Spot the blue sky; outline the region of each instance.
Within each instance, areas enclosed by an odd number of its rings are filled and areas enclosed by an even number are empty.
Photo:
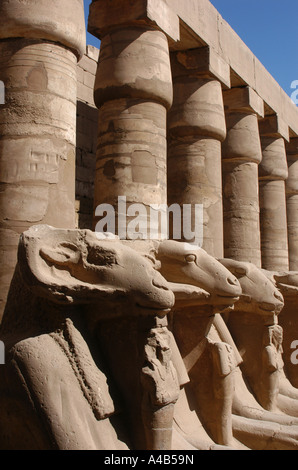
[[[210,0],[213,5],[263,64],[288,95],[292,94],[291,83],[298,79],[298,0]],[[87,36],[87,43],[99,47],[99,41],[88,33]],[[87,21],[89,6],[92,0],[84,0],[86,21]]]

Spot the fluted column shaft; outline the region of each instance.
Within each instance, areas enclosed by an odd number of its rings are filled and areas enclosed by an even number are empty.
[[[263,103],[251,88],[235,88],[224,92],[224,100],[226,111],[227,137],[222,146],[223,158],[223,196],[224,218],[224,241],[225,257],[241,261],[251,262],[260,267],[261,263],[261,246],[260,233],[259,208],[258,166],[261,161],[262,156],[258,124],[258,116],[263,115]]]

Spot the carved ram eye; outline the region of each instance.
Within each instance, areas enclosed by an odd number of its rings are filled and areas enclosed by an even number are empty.
[[[196,255],[192,254],[187,255],[185,256],[185,260],[188,264],[189,263],[195,262],[197,258]]]

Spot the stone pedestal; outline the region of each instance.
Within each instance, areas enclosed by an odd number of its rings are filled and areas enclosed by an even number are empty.
[[[190,219],[192,231],[196,232],[201,222],[195,209],[195,205],[203,205],[203,228],[202,247],[211,255],[217,257],[223,257],[222,192],[221,161],[221,142],[226,138],[226,128],[222,92],[222,83],[228,83],[227,74],[222,75],[211,67],[212,61],[212,54],[208,47],[191,51],[174,53],[171,56],[174,87],[174,98],[173,105],[169,113],[168,124],[168,204],[191,205],[191,215]],[[181,229],[182,235],[181,239],[187,241],[194,241],[186,238],[185,233]]]
[[[259,166],[260,215],[261,235],[262,267],[267,270],[278,271],[289,270],[289,265],[287,223],[285,185],[285,181],[288,176],[288,171],[285,144],[285,139],[281,134],[277,125],[273,129],[273,125],[269,128],[268,121],[276,121],[276,117],[272,116],[267,118],[260,122],[260,130],[262,150],[262,161]]]
[[[289,269],[292,271],[298,271],[298,138],[293,138],[286,147],[288,162],[288,168],[289,174],[286,183],[287,211],[288,234],[289,254]]]
[[[0,79],[5,83],[5,105],[0,108],[0,180],[1,190],[0,213],[0,248],[2,263],[1,269],[0,318],[3,309],[7,293],[16,262],[17,247],[19,235],[31,225],[45,223],[58,227],[75,228],[75,156],[76,134],[76,71],[77,61],[85,51],[85,32],[83,2],[77,0],[73,3],[68,0],[49,2],[42,0],[37,7],[14,0],[10,2],[2,2],[0,9],[2,24],[0,36]]]
[[[222,150],[223,154],[223,187],[224,227],[224,241],[225,257],[240,261],[247,261],[253,263],[257,266],[261,267],[261,247],[260,234],[259,211],[258,166],[262,159],[262,155],[258,125],[258,116],[263,116],[264,110],[263,102],[250,87],[236,88],[224,92],[224,102],[226,111],[227,131],[227,137],[223,144]]]

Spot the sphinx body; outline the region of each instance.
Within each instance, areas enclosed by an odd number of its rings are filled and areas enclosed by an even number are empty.
[[[283,331],[283,344],[282,357],[284,365],[280,372],[279,383],[279,392],[277,400],[279,409],[288,414],[293,416],[298,417],[298,387],[296,364],[296,354],[292,347],[296,345],[297,319],[298,280],[298,273],[294,271],[288,272],[267,272],[265,273],[276,285],[284,297],[284,307],[279,316],[279,323]]]
[[[161,271],[166,279],[177,282],[177,298],[173,313],[173,329],[187,370],[190,376],[190,384],[186,386],[190,402],[203,420],[205,427],[216,442],[230,442],[235,447],[239,446],[233,435],[246,446],[254,449],[297,448],[297,420],[277,410],[272,412],[263,407],[251,392],[251,388],[240,367],[245,361],[244,369],[248,372],[249,379],[257,381],[261,372],[263,382],[259,394],[263,393],[263,404],[269,400],[275,401],[282,367],[279,350],[281,337],[277,335],[278,341],[274,339],[273,333],[281,331],[275,321],[283,306],[283,297],[274,284],[253,264],[237,262],[230,260],[221,260],[222,264],[231,272],[232,277],[220,269],[207,276],[216,265],[215,260],[208,259],[204,250],[192,250],[184,252],[185,248],[175,242],[164,242],[159,245],[157,257],[161,262]],[[241,356],[226,324],[218,312],[223,311],[225,317],[235,317],[247,343],[252,339],[252,349],[258,343],[262,353],[264,335],[256,325],[251,332],[252,336],[245,337],[245,330],[241,325],[243,310],[247,311],[250,324],[253,316],[257,314],[257,322],[266,318],[265,331],[269,336],[269,343],[265,344],[266,361],[258,361],[263,370],[255,370],[255,355],[250,365]],[[182,289],[179,285],[179,281],[188,283],[189,298],[183,300]],[[204,289],[199,296],[196,290],[192,295],[190,285]],[[198,448],[204,444],[203,436],[197,440]],[[204,277],[204,260],[209,267]],[[216,390],[216,397],[212,397],[210,390]],[[240,280],[240,292],[235,277]],[[216,417],[212,421],[212,413],[215,409]],[[226,305],[222,305],[222,298],[226,298]],[[195,446],[195,438],[190,439]],[[195,388],[196,398],[192,397]],[[209,297],[205,294],[209,289]]]
[[[233,429],[236,437],[253,449],[278,448],[297,449],[297,419],[288,413],[279,406],[280,388],[285,378],[282,356],[282,342],[283,338],[282,329],[278,323],[278,317],[283,308],[284,302],[283,297],[269,273],[249,263],[225,259],[220,261],[239,279],[242,290],[242,295],[232,311],[225,315],[226,323],[241,354],[242,362],[235,375],[236,383],[233,404]],[[259,438],[254,440],[254,434]]]
[[[198,448],[186,439],[178,423],[171,432],[173,422],[178,422],[188,403],[183,387],[189,378],[174,337],[168,330],[166,317],[174,304],[173,288],[179,299],[188,304],[206,303],[211,294],[196,286],[167,282],[155,268],[156,259],[142,255],[125,244],[114,240],[98,241],[92,231],[58,230],[45,226],[37,226],[24,233],[20,243],[18,264],[0,334],[8,348],[8,371],[3,381],[2,404],[9,410],[6,418],[2,419],[2,434],[8,433],[11,447],[74,449],[101,449],[170,448],[191,449]],[[23,402],[28,403],[29,417],[23,416],[24,412],[12,414],[20,431],[29,423],[32,428],[28,442],[23,445],[22,436],[12,438],[15,429],[11,424],[11,409],[23,409]],[[196,417],[196,429],[204,438],[203,448],[218,448]],[[214,267],[204,275],[204,271],[213,259],[206,254],[201,259],[207,263],[200,272],[201,277],[212,283],[215,275]],[[225,297],[231,297],[228,284],[218,291]],[[221,271],[230,277],[229,273],[222,266]],[[214,266],[218,269],[221,265],[216,262]],[[74,407],[78,412],[72,413]]]
[[[233,438],[231,423],[231,411],[233,383],[233,373],[238,361],[234,355],[231,346],[218,337],[216,342],[207,337],[219,311],[220,312],[233,307],[241,292],[240,286],[236,278],[216,260],[199,247],[172,241],[165,241],[160,244],[157,256],[161,263],[160,271],[169,282],[175,284],[184,283],[209,294],[200,297],[194,295],[184,299],[179,294],[179,289],[172,315],[172,329],[190,379],[189,383],[184,388],[184,392],[187,396],[191,407],[194,408],[207,433],[217,445],[223,445],[233,448],[242,448],[241,444]],[[193,444],[201,448],[204,442],[203,434],[193,432],[187,431],[187,419],[182,411],[179,415],[177,406],[176,421],[178,426],[185,430]]]
[[[249,319],[256,313],[260,322],[264,315],[267,319],[276,318],[283,305],[283,298],[276,288],[260,270],[250,263],[242,263],[231,260],[221,260],[222,264],[230,270],[231,276],[218,268],[216,261],[203,251],[191,246],[171,241],[156,243],[152,251],[161,263],[160,269],[176,294],[176,303],[172,313],[171,327],[174,333],[190,379],[181,390],[180,397],[175,407],[175,422],[183,436],[196,447],[200,449],[210,448],[210,435],[213,442],[229,442],[235,448],[240,448],[239,441],[245,446],[254,449],[297,448],[297,419],[279,412],[272,412],[262,407],[253,394],[250,386],[240,367],[244,361],[238,350],[227,326],[219,312],[223,311],[225,317],[235,315],[248,307]],[[262,391],[274,398],[275,394],[269,390],[276,390],[278,375],[270,382],[271,370],[263,366],[263,376],[267,383],[263,383]],[[259,377],[252,366],[252,372],[247,368],[252,377]],[[256,344],[261,336],[256,326]],[[274,345],[269,343],[269,354]],[[241,283],[237,283],[234,277],[240,278]],[[238,321],[241,330],[241,314]],[[272,362],[273,353],[268,355]],[[217,393],[212,396],[212,390]],[[222,298],[226,299],[225,306]]]
[[[135,406],[146,409],[147,419],[156,418],[157,426],[160,421],[159,414],[176,401],[179,388],[175,371],[170,358],[165,317],[174,302],[174,295],[163,278],[153,267],[151,262],[129,248],[113,241],[99,242],[91,231],[59,230],[46,226],[35,226],[23,234],[19,246],[18,262],[1,329],[1,337],[7,348],[7,366],[1,369],[1,403],[5,411],[1,417],[0,431],[2,448],[51,449],[123,449],[134,448],[135,444],[129,438],[134,436],[123,421],[123,407],[128,406],[118,386],[119,376],[113,376],[112,361],[117,361],[118,371],[123,369],[121,354],[115,347],[115,339],[122,326],[140,325],[143,337],[128,329],[121,342],[125,345],[134,337],[133,348],[139,347],[138,353],[139,369],[130,374],[130,369],[126,369],[125,388],[129,387],[131,379],[136,381],[128,392],[134,396]],[[108,329],[110,324],[118,325],[117,333],[109,338],[110,348],[103,351],[99,348],[97,331],[103,320]],[[162,435],[156,438],[156,432],[146,429],[146,419],[142,416],[138,423],[145,448],[153,441],[158,445],[169,437]],[[154,363],[155,371],[146,383],[141,383],[142,371],[149,363]],[[167,388],[168,395],[161,398],[159,374],[168,377]],[[160,348],[165,354],[162,362],[157,357]],[[162,418],[172,419],[170,413],[164,412]],[[144,404],[140,402],[140,394],[145,395]],[[145,354],[145,347],[150,347],[150,353]]]
[[[232,270],[197,247],[173,241],[156,242],[152,244],[97,239],[93,232],[78,230],[59,230],[46,226],[36,226],[24,233],[20,242],[18,263],[1,329],[1,337],[7,348],[7,366],[2,374],[0,399],[4,412],[1,418],[0,431],[3,448],[52,449],[185,449],[258,448],[256,441],[265,448],[297,448],[297,424],[295,419],[263,409],[248,390],[239,367],[243,360],[220,313],[234,312],[242,303],[243,288]],[[263,295],[261,311],[270,312],[269,306],[281,304],[281,297],[275,296],[275,301],[264,303]],[[272,345],[269,341],[269,355],[272,359]]]

